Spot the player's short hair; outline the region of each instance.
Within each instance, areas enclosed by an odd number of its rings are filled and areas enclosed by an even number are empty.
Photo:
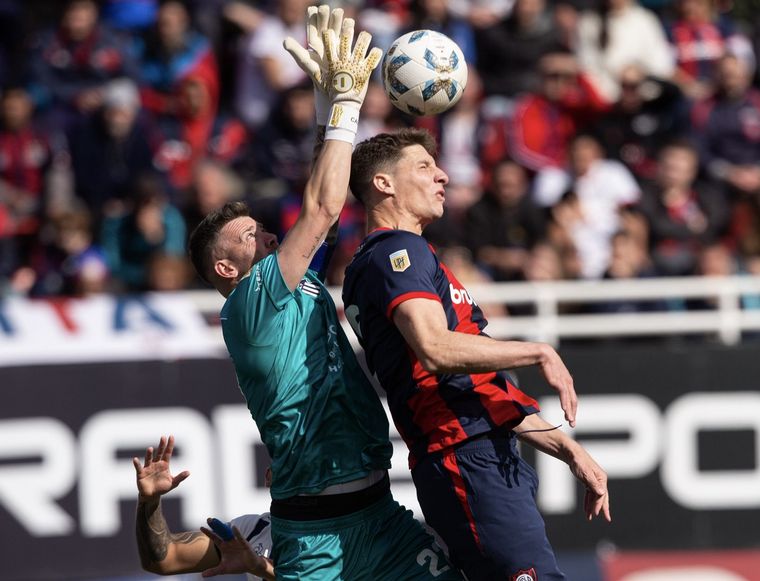
[[[351,172],[349,184],[352,194],[364,204],[367,193],[371,191],[372,182],[375,175],[381,171],[388,170],[400,160],[404,148],[415,145],[421,145],[431,156],[436,157],[437,153],[437,146],[434,138],[427,130],[412,128],[407,128],[391,133],[381,133],[358,144],[352,154]]]
[[[239,217],[246,217],[250,215],[250,211],[246,203],[241,201],[227,202],[222,207],[207,214],[190,235],[188,246],[191,261],[198,275],[207,283],[211,284],[211,275],[213,267],[213,252],[220,232],[226,224]]]

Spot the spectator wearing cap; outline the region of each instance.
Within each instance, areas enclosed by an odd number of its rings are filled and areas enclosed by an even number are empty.
[[[136,78],[137,71],[127,46],[122,40],[99,23],[98,3],[94,0],[67,0],[57,29],[41,34],[34,43],[31,56],[32,92],[36,105],[47,108],[50,121],[65,130],[83,116],[92,113],[102,106],[105,86],[113,79],[124,77]]]
[[[109,83],[104,91],[104,104],[99,114],[80,123],[70,134],[70,148],[76,193],[94,213],[97,222],[105,207],[113,202],[123,202],[129,195],[134,177],[152,168],[153,153],[140,114],[141,109],[139,94],[136,84],[128,79],[118,79]]]

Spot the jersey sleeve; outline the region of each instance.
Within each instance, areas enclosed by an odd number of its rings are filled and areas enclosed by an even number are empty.
[[[294,298],[294,294],[288,287],[284,280],[278,261],[278,254],[276,251],[259,262],[256,266],[259,266],[260,279],[254,281],[254,283],[259,282],[270,301],[277,310],[281,310],[288,302]]]
[[[379,294],[379,306],[389,319],[396,307],[405,301],[416,298],[424,298],[440,302],[441,300],[434,283],[437,261],[426,240],[419,236],[405,233],[393,236],[379,245],[373,254],[373,274],[378,278],[369,282]]]

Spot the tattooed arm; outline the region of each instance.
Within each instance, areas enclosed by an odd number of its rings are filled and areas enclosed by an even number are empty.
[[[132,459],[137,473],[138,502],[136,516],[136,533],[138,550],[142,567],[146,570],[165,575],[188,572],[200,572],[219,563],[219,555],[208,537],[200,532],[191,532],[171,533],[161,510],[161,496],[176,488],[190,473],[186,471],[172,477],[169,464],[174,446],[174,436],[169,436],[168,440],[162,437],[155,453],[152,447],[147,449],[143,464],[136,458]]]
[[[148,571],[164,575],[192,572],[201,572],[220,563],[219,555],[207,536],[200,532],[187,531],[173,534],[169,529],[162,513],[160,499],[145,499],[139,498],[137,507],[136,528],[138,550],[142,567]]]

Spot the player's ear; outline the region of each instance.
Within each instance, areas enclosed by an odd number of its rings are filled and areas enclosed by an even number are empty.
[[[219,259],[214,264],[214,270],[217,275],[222,278],[227,279],[232,279],[236,278],[238,274],[238,270],[236,266],[226,259]]]
[[[386,195],[392,195],[395,193],[393,181],[391,175],[387,173],[377,173],[373,176],[373,180],[372,182],[374,187],[377,191]]]

